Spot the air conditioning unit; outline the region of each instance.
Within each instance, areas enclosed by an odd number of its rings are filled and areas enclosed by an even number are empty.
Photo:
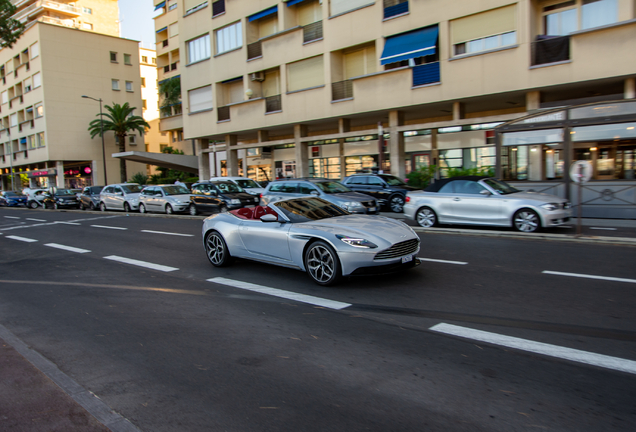
[[[265,74],[262,72],[256,72],[250,74],[250,80],[253,81],[257,81],[261,82],[265,80]]]

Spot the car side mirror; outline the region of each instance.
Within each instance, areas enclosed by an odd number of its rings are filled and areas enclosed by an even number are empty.
[[[261,215],[260,220],[263,222],[267,222],[265,223],[272,222],[278,222],[278,218],[276,215],[270,214],[266,214],[262,216]]]
[[[319,192],[315,190],[314,190],[309,193],[314,196],[319,196]]]
[[[486,196],[490,196],[491,194],[491,192],[487,190],[484,189],[479,192],[480,194]]]

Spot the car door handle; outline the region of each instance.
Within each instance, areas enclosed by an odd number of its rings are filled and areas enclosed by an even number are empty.
[[[453,201],[461,201],[461,198],[457,197],[453,198]]]

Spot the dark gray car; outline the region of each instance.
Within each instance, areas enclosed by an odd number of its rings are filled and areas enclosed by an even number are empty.
[[[93,210],[98,210],[100,201],[100,194],[104,186],[90,186],[84,188],[79,196],[79,208],[82,210],[88,209]]]

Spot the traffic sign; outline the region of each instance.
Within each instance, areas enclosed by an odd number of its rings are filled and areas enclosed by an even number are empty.
[[[591,178],[593,173],[593,168],[591,162],[586,160],[580,160],[574,162],[571,166],[569,171],[570,177],[575,183],[584,183],[588,182]]]

